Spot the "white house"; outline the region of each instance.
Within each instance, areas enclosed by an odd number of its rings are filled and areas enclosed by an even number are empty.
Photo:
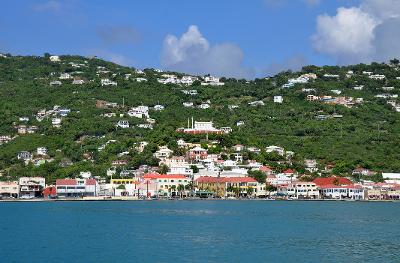
[[[60,81],[55,80],[57,81],[51,81],[50,84],[52,86],[59,85],[57,86],[62,85],[62,82]]]
[[[171,150],[166,146],[162,146],[158,148],[160,149],[154,153],[154,157],[159,158],[157,159],[165,160],[163,159],[168,158],[172,155],[173,151]]]
[[[141,105],[141,106],[136,107],[132,107],[128,112],[127,114],[131,117],[141,118],[146,117],[144,118],[149,118],[149,112],[148,114],[149,108],[150,107]]]
[[[41,193],[45,186],[45,178],[39,177],[20,177],[19,180],[19,187],[20,192],[19,193],[19,197],[24,199],[28,199],[36,197],[40,197]]]
[[[68,73],[61,73],[59,79],[64,80],[72,78],[70,77],[72,76]]]
[[[51,62],[60,62],[61,61],[59,56],[53,55],[54,56],[50,56],[50,58],[49,58]]]
[[[273,101],[274,99],[274,103],[283,103],[283,97],[281,96],[274,96]]]
[[[22,151],[17,154],[17,159],[20,160],[24,160],[26,162],[32,160],[32,156],[33,157],[31,153],[27,151]]]
[[[154,110],[159,111],[161,111],[165,109],[166,108],[162,105],[155,105],[154,108]]]
[[[101,79],[101,86],[117,86],[117,82],[112,81],[108,79]]]
[[[44,156],[46,156],[48,152],[46,147],[38,147],[37,150],[37,155]]]
[[[382,176],[386,183],[391,183],[400,184],[400,173],[382,173]]]
[[[193,102],[183,102],[183,106],[186,107],[193,107],[194,103],[193,105]]]
[[[80,79],[74,79],[72,83],[72,84],[77,85],[81,85],[85,83],[84,80]]]
[[[275,146],[269,146],[265,148],[266,152],[268,153],[275,152],[282,156],[284,156],[285,152],[284,148],[283,147]]]
[[[61,122],[62,122],[61,118],[52,118],[52,123],[53,127],[59,128],[61,126]]]
[[[128,128],[130,127],[129,122],[130,121],[124,120],[119,120],[117,124],[117,127],[124,128]]]
[[[219,78],[211,76],[207,76],[205,77],[204,78],[204,82],[201,83],[201,85],[219,86],[221,86],[225,84],[226,83],[220,82]]]

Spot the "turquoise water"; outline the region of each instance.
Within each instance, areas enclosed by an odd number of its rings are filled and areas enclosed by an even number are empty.
[[[2,239],[0,246],[0,262],[7,262],[255,262],[400,262],[400,203],[263,201],[218,201],[154,201],[132,202],[70,202],[0,203],[0,232]]]

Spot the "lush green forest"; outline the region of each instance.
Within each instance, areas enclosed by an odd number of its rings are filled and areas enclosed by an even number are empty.
[[[373,63],[369,65],[362,64],[344,67],[334,66],[317,67],[313,66],[304,67],[301,72],[283,72],[273,77],[256,79],[251,81],[223,78],[224,86],[202,86],[198,80],[190,87],[173,84],[164,85],[156,82],[162,73],[149,69],[144,69],[145,75],[137,73],[133,68],[124,67],[95,58],[88,58],[77,56],[60,56],[61,62],[51,62],[47,53],[43,57],[27,56],[12,56],[0,57],[0,136],[16,136],[12,141],[0,145],[0,169],[4,178],[10,179],[25,175],[45,176],[48,180],[75,175],[87,169],[97,176],[106,176],[106,171],[121,152],[128,151],[129,167],[136,168],[143,164],[157,166],[157,161],[152,154],[158,146],[167,145],[179,156],[185,153],[177,147],[176,140],[182,138],[188,142],[206,142],[206,135],[187,135],[176,132],[177,128],[186,126],[188,118],[193,116],[195,120],[212,121],[216,127],[230,126],[234,131],[224,135],[209,135],[207,140],[220,142],[210,152],[229,154],[233,145],[240,144],[262,148],[271,145],[277,145],[295,153],[291,163],[286,165],[301,171],[304,159],[316,159],[321,167],[327,164],[335,164],[334,173],[344,175],[351,173],[352,169],[360,166],[377,171],[400,171],[400,115],[385,99],[374,97],[378,94],[399,94],[400,86],[398,60],[385,64]],[[129,120],[131,126],[146,122],[142,119],[127,116],[126,112],[132,107],[142,105],[152,107],[158,104],[165,106],[164,111],[156,111],[150,108],[150,117],[156,120],[153,129],[132,128],[126,129],[116,128],[116,123],[122,119]],[[30,164],[26,165],[16,157],[20,151],[35,152],[37,147],[46,147],[54,161],[37,166]],[[325,104],[319,101],[306,101],[307,94],[363,98],[363,102],[350,108],[340,105]],[[61,128],[54,128],[49,117],[40,122],[34,117],[40,109],[51,109],[56,105],[72,110],[67,117],[63,117]],[[280,158],[263,151],[259,154],[243,152],[244,159],[255,159],[265,164],[272,164]],[[295,78],[306,73],[317,74],[317,79],[288,88],[281,88],[291,78]],[[58,80],[61,73],[69,73],[74,77],[86,81],[81,85],[72,85],[72,79],[61,80],[62,85],[50,85],[51,81]],[[96,107],[96,99],[119,103],[119,108],[101,109]],[[17,125],[38,126],[35,134],[17,134]],[[182,102],[192,102],[197,105],[209,100],[211,108],[205,109],[183,107]],[[142,140],[150,143],[141,154],[133,147]],[[364,71],[386,75],[384,80],[372,80]],[[101,86],[100,81],[105,78],[117,82],[119,86]],[[199,95],[192,96],[183,93],[182,89],[196,89]],[[342,115],[341,118],[330,118],[319,120],[316,115]],[[117,140],[100,152],[97,148],[110,140]],[[283,95],[283,103],[273,103],[274,95]],[[264,102],[263,106],[251,106],[247,103],[259,100]],[[108,118],[100,115],[113,112],[117,116]],[[29,122],[22,122],[18,119],[24,116],[29,117]],[[338,74],[338,78],[324,77],[325,74]],[[98,73],[99,67],[104,67],[108,73]],[[147,82],[136,82],[137,77],[146,78]],[[382,87],[395,87],[390,92],[382,90]],[[364,85],[363,90],[354,90],[356,85]],[[342,94],[336,95],[330,90],[340,90]],[[310,93],[304,92],[303,89],[315,89]],[[243,121],[245,125],[237,126],[237,121]],[[229,105],[240,106],[230,110]],[[181,77],[181,73],[170,73]],[[128,79],[124,74],[132,74]]]

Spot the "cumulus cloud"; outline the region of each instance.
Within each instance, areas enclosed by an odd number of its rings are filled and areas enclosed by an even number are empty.
[[[332,16],[324,14],[317,17],[317,28],[316,32],[312,38],[314,48],[317,52],[328,55],[336,59],[339,64],[379,61],[385,61],[391,58],[400,56],[400,49],[391,42],[400,38],[400,31],[396,27],[400,22],[400,1],[394,0],[363,0],[359,6],[346,8],[342,7],[337,9],[336,15]]]
[[[193,25],[179,38],[173,35],[167,35],[164,41],[161,57],[161,64],[165,69],[185,72],[193,74],[212,74],[218,76],[222,76],[240,78],[250,78],[254,77],[254,70],[243,66],[243,52],[237,45],[230,43],[226,43],[210,45],[207,39],[202,36],[197,26]]]
[[[100,26],[98,27],[96,32],[100,39],[107,44],[127,43],[132,44],[137,43],[140,39],[140,35],[139,33],[134,27],[126,25],[123,25],[119,26]]]

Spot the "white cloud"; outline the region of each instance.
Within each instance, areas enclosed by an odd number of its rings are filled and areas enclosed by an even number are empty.
[[[320,53],[326,54],[336,59],[339,64],[379,61],[385,61],[391,58],[400,56],[400,49],[390,41],[400,39],[400,32],[395,26],[399,25],[400,9],[400,1],[396,0],[363,0],[359,6],[347,8],[342,7],[337,9],[336,15],[330,16],[326,14],[318,16],[317,21],[317,30],[315,34],[312,38],[314,49]]]
[[[330,55],[337,58],[341,62],[367,57],[371,52],[373,48],[371,42],[374,37],[373,31],[378,22],[367,13],[363,12],[360,8],[353,7],[351,8],[338,8],[336,16],[322,15],[318,16],[317,21],[317,32],[313,37],[314,47],[316,51]]]
[[[161,64],[165,69],[185,72],[193,74],[212,74],[217,76],[221,76],[241,78],[250,78],[254,77],[254,70],[243,67],[243,52],[237,45],[230,43],[226,43],[210,45],[207,39],[204,38],[196,26],[192,25],[188,29],[180,38],[173,35],[169,35],[165,37],[161,58]]]

